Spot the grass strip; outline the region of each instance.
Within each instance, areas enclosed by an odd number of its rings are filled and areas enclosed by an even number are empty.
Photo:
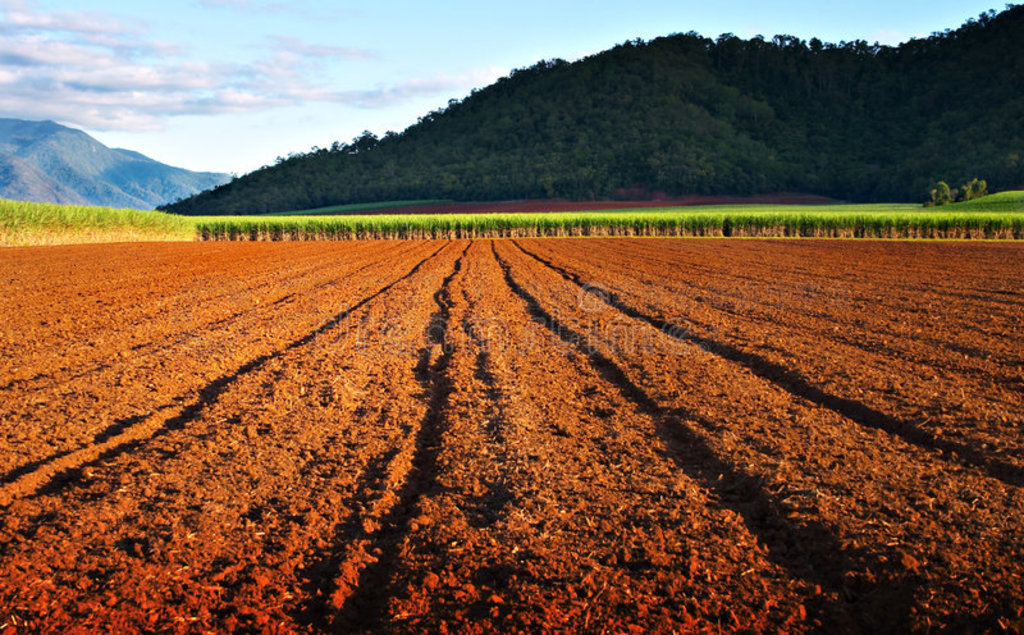
[[[966,203],[928,209],[910,204],[841,205],[738,205],[614,210],[579,212],[462,214],[366,214],[266,216],[216,216],[190,217],[145,211],[18,202],[0,200],[0,245],[15,245],[156,240],[313,240],[387,239],[429,239],[566,236],[699,236],[876,238],[903,239],[1024,239],[1024,192],[1009,192]]]
[[[196,238],[195,224],[187,218],[158,212],[85,206],[36,203],[0,199],[0,246],[13,246],[102,242],[173,241],[192,240]]]

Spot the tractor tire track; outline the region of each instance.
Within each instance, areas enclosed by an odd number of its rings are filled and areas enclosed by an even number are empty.
[[[952,574],[941,566],[921,566],[921,561],[944,562],[944,553],[961,550],[968,561],[1003,560],[1016,551],[1017,531],[1005,525],[999,513],[977,503],[982,500],[1017,500],[1020,488],[980,469],[948,470],[950,458],[906,444],[898,435],[890,435],[893,442],[861,433],[863,448],[830,444],[852,438],[846,433],[829,432],[826,421],[814,422],[808,415],[796,416],[791,424],[781,417],[777,425],[761,425],[756,414],[747,424],[742,410],[749,407],[741,396],[734,400],[715,386],[729,386],[728,373],[702,371],[701,356],[725,358],[697,342],[689,342],[698,353],[690,365],[680,366],[676,380],[686,386],[686,377],[704,377],[694,392],[718,396],[722,403],[706,410],[729,413],[727,421],[703,420],[699,426],[726,447],[737,447],[730,437],[743,439],[743,450],[736,449],[743,463],[764,464],[752,473],[772,484],[779,480],[772,472],[782,467],[787,470],[785,481],[769,486],[783,493],[800,487],[781,485],[786,482],[803,483],[811,497],[810,508],[827,512],[829,526],[867,556],[865,561],[888,564],[853,567],[861,581],[842,591],[866,602],[889,602],[894,589],[900,589],[896,596],[909,605],[923,600],[911,598],[921,580],[944,587],[941,593],[932,590],[935,608],[923,615],[920,609],[905,613],[901,628],[922,628],[931,620],[948,620],[946,624],[968,624],[962,614],[970,612],[979,623],[998,624],[1002,610],[991,607],[1014,604],[1005,582],[987,589],[987,599],[964,607],[963,588],[987,584],[969,564]],[[607,349],[630,360],[623,368],[637,383],[657,385],[654,392],[672,404],[690,402],[690,411],[705,412],[705,406],[695,399],[672,398],[672,379],[652,381],[660,364],[666,370],[687,361],[688,357],[658,361],[658,347],[633,351],[610,344]],[[668,341],[680,339],[663,321],[637,319],[638,324]],[[573,297],[593,297],[576,282],[517,250],[523,260],[538,264],[573,287]],[[941,496],[941,507],[918,507],[922,493],[950,492]],[[734,390],[741,395],[765,394],[738,376]],[[616,313],[615,296],[602,291],[599,304]],[[807,476],[795,478],[789,467],[793,461],[806,465]],[[845,484],[851,480],[872,485],[870,496]],[[869,581],[880,570],[890,570],[893,582]],[[956,492],[970,492],[967,507],[955,503]],[[863,510],[856,514],[835,515],[842,508]],[[878,616],[878,604],[860,611]],[[829,465],[841,470],[833,477],[827,477]],[[879,462],[893,465],[890,471],[877,469]],[[794,502],[802,507],[804,493],[798,492]],[[950,575],[957,575],[957,583],[944,584]],[[949,525],[949,534],[939,530],[941,522]],[[815,449],[810,452],[800,451],[801,443]],[[800,395],[794,395],[794,405],[799,405]],[[852,422],[869,432],[873,428]],[[538,288],[552,289],[551,283]]]
[[[429,256],[415,264],[408,272],[382,287],[375,292],[341,311],[316,328],[282,348],[250,360],[231,372],[223,375],[199,389],[196,399],[175,413],[156,414],[101,442],[38,465],[33,471],[25,473],[0,486],[0,507],[6,507],[14,500],[33,493],[49,484],[53,484],[46,493],[52,495],[54,487],[59,488],[93,463],[110,459],[123,453],[137,449],[142,441],[172,430],[182,429],[218,400],[223,393],[241,377],[258,370],[268,362],[309,344],[341,323],[353,312],[382,295],[397,284],[414,276],[422,266],[443,250],[444,245]]]
[[[340,567],[342,573],[336,580],[331,602],[339,611],[330,624],[332,629],[348,632],[378,630],[384,618],[385,604],[389,595],[389,576],[396,566],[400,548],[410,528],[419,498],[436,486],[438,457],[441,439],[447,425],[447,402],[453,387],[447,371],[453,350],[447,335],[453,303],[450,288],[453,280],[460,274],[471,241],[455,261],[452,272],[444,278],[439,289],[432,295],[436,308],[424,330],[425,346],[420,352],[416,371],[428,400],[426,414],[415,431],[410,456],[395,463],[408,465],[408,470],[396,478],[389,479],[391,491],[398,490],[392,504],[376,509],[374,516],[363,520],[365,536],[350,548]]]
[[[547,267],[592,296],[630,317],[644,322],[673,338],[698,345],[704,350],[743,367],[757,376],[798,397],[829,409],[863,426],[883,431],[925,450],[940,451],[944,457],[958,464],[980,470],[990,477],[1016,487],[1024,486],[1024,468],[1001,460],[966,444],[940,437],[918,427],[910,425],[861,402],[829,393],[806,379],[800,372],[775,363],[755,353],[742,350],[725,342],[694,333],[686,326],[669,322],[624,303],[618,297],[582,280],[580,276],[526,250],[519,243],[512,242],[526,255]]]
[[[714,492],[721,503],[741,515],[750,531],[765,543],[770,554],[786,554],[793,544],[811,554],[804,560],[793,560],[787,557],[773,557],[773,561],[794,576],[825,589],[836,597],[842,593],[844,573],[864,564],[855,562],[868,554],[855,555],[844,549],[828,528],[807,518],[796,524],[789,519],[793,511],[784,500],[758,488],[756,476],[745,472],[716,454],[690,421],[708,430],[715,427],[694,412],[665,410],[643,389],[631,380],[619,364],[595,348],[587,337],[557,319],[515,279],[510,263],[495,251],[494,255],[503,269],[510,290],[525,301],[534,317],[589,361],[599,375],[621,392],[623,396],[656,421],[657,433],[667,444],[679,467],[704,488]],[[848,614],[842,604],[834,601],[814,607],[826,629],[839,628],[848,629],[855,624],[853,615]],[[899,622],[910,607],[892,606],[893,615]],[[894,595],[906,601],[910,598],[907,590],[895,589]],[[808,566],[809,562],[824,563],[824,568]]]
[[[1017,466],[1014,369],[975,360],[1019,357],[1006,338],[1021,323],[1011,304],[984,301],[990,295],[1014,302],[1020,283],[1008,276],[1020,247],[941,244],[569,239],[428,243],[115,246],[3,252],[0,261],[12,286],[11,318],[0,326],[0,384],[37,374],[60,381],[98,361],[109,368],[44,391],[11,382],[0,403],[1,489],[28,482],[85,447],[111,450],[56,472],[7,502],[0,517],[0,630],[111,632],[657,632],[1020,631],[1024,491],[954,457],[852,419],[761,376],[792,372],[809,385]],[[873,343],[874,332],[908,333],[887,368],[882,354],[832,341],[830,320]],[[972,320],[992,337],[964,330],[963,350],[927,352],[912,327],[931,326],[940,339],[954,338],[960,318]],[[927,369],[905,361],[918,353],[936,362],[941,379],[888,394],[883,388]],[[817,278],[850,282],[855,305],[845,308],[807,286]],[[947,386],[983,391],[971,373],[991,373],[992,387],[972,401],[949,391],[924,409],[927,390]],[[229,341],[202,343],[170,332],[178,319],[186,332],[201,324]],[[908,286],[944,278],[919,298],[896,283],[904,275]],[[252,312],[230,298],[235,289],[253,290]],[[731,284],[751,284],[751,302],[728,294]],[[759,300],[762,291],[780,299],[779,312]],[[137,346],[138,359],[103,355]],[[175,306],[185,296],[212,306]],[[65,295],[74,320],[56,310]],[[104,286],[135,280],[122,294]],[[140,263],[117,276],[126,256]],[[785,323],[812,317],[809,329]],[[979,404],[981,416],[957,408]],[[159,430],[131,438],[160,420]]]

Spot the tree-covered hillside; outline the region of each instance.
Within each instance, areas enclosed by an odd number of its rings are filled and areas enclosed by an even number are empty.
[[[383,200],[422,199],[489,200],[556,197],[574,199],[638,198],[646,195],[733,194],[802,191],[855,201],[924,200],[936,180],[958,183],[980,176],[995,190],[1024,186],[1024,6],[1014,6],[999,14],[989,12],[957,29],[890,48],[860,41],[829,44],[783,36],[745,40],[727,34],[713,40],[690,33],[627,43],[571,64],[557,59],[520,70],[427,116],[400,134],[389,133],[380,140],[368,133],[350,142],[291,156],[215,189],[166,207],[178,213],[235,213],[279,211]]]

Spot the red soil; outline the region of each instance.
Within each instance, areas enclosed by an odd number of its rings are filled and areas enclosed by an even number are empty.
[[[507,631],[1022,630],[1024,559],[1024,343],[1024,245],[996,244],[590,239],[456,242],[218,243],[8,249],[1,253],[0,464],[0,631]]]
[[[810,194],[790,193],[780,193],[750,196],[705,196],[693,195],[681,197],[638,200],[590,201],[570,201],[555,199],[536,199],[513,201],[483,202],[459,202],[374,209],[373,214],[471,214],[494,213],[533,213],[591,211],[644,208],[741,204],[799,205],[804,204],[835,204],[837,200]]]

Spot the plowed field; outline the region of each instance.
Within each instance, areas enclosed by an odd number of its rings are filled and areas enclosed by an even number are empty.
[[[0,250],[0,347],[0,631],[533,631],[916,631],[1024,630],[1024,245],[1003,244],[645,239],[111,245]]]

